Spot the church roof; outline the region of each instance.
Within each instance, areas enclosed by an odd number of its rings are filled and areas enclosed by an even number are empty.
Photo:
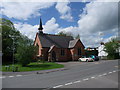
[[[73,39],[75,40],[71,40],[69,43],[69,48],[73,48],[79,39]]]
[[[38,34],[40,41],[42,45],[42,47],[51,47],[53,45],[57,46],[55,47],[64,48],[69,48],[69,42],[74,39],[70,36],[64,36],[54,35],[48,34],[42,33],[44,34]]]
[[[63,36],[48,34],[44,34],[46,33],[40,34],[38,32],[38,36],[41,43],[42,47],[48,47],[49,48],[54,45],[59,48],[73,48],[76,44],[78,41],[79,40],[81,39],[73,39],[73,37],[69,36]],[[83,46],[84,46],[81,41],[80,41]]]
[[[51,48],[49,47],[53,48],[50,46],[54,46],[53,45],[60,48],[73,48],[76,44],[78,40],[79,40],[81,39],[73,39],[73,37],[69,36],[65,36],[55,35],[43,33],[42,29],[43,30],[41,17],[40,20],[40,24],[38,29],[39,31],[37,34],[41,43],[42,47],[47,47]],[[83,44],[81,45],[85,46]],[[81,41],[80,42],[82,43]]]

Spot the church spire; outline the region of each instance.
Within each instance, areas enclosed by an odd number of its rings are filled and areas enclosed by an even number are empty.
[[[38,30],[40,30],[38,31],[43,33],[42,29],[43,31],[42,22],[42,21],[40,17],[40,22]]]

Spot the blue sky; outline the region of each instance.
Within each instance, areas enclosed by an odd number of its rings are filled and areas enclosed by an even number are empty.
[[[18,30],[23,34],[34,40],[36,32],[39,30],[37,30],[39,23],[40,16],[42,18],[43,26],[44,27],[43,32],[52,34],[56,34],[61,31],[65,32],[66,33],[71,33],[75,36],[79,34],[80,36],[80,38],[86,47],[97,47],[101,41],[107,42],[110,38],[114,37],[117,35],[118,25],[117,19],[118,20],[117,8],[118,10],[117,4],[118,6],[117,2],[97,2],[94,1],[90,2],[26,2],[3,2],[1,9],[3,17],[4,18],[11,20],[14,24],[17,30]]]
[[[79,19],[79,14],[80,14],[84,11],[82,9],[84,8],[87,3],[90,3],[88,2],[72,2],[68,5],[71,7],[72,17],[73,15],[73,21],[70,22],[63,19],[58,18],[60,17],[60,16],[59,12],[55,9],[55,4],[49,8],[41,10],[38,11],[43,15],[39,16],[30,18],[27,20],[21,20],[14,18],[10,18],[4,15],[3,14],[3,18],[6,18],[11,20],[11,21],[16,23],[17,22],[25,22],[29,24],[34,25],[39,24],[39,20],[41,16],[42,20],[43,24],[44,24],[50,19],[53,17],[55,17],[58,24],[62,27],[64,27],[64,28],[72,25],[73,26],[77,26],[77,22]],[[33,2],[32,4],[36,3],[37,2]]]

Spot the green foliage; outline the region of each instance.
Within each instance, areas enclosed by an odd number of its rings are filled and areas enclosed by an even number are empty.
[[[17,39],[19,38],[16,36],[20,36],[20,32],[15,29],[13,23],[10,21],[6,19],[2,18],[0,20],[0,30],[2,30],[2,51],[3,55],[2,59],[3,61],[1,62],[6,63],[7,61],[7,63],[12,61],[13,57],[13,49],[14,47],[16,51]],[[13,38],[11,37],[16,37],[15,39],[16,43],[15,41],[14,46],[13,48]]]
[[[36,47],[33,46],[33,41],[31,40],[26,36],[22,35],[19,31],[15,29],[13,23],[9,20],[3,18],[1,19],[0,20],[0,26],[2,30],[2,48],[3,52],[2,50],[3,55],[2,59],[3,64],[7,64],[6,63],[8,64],[10,61],[10,64],[13,60],[14,57],[14,61],[15,63],[17,62],[21,64],[22,66],[26,66],[28,64],[33,60],[35,55],[36,55]],[[13,56],[14,55],[16,56]]]
[[[109,53],[108,54],[108,59],[114,59],[119,58],[118,52],[119,50],[120,44],[119,44],[117,39],[115,38],[112,39],[108,42],[105,44],[105,52]]]
[[[23,66],[25,66],[31,62],[32,62],[32,61],[34,58],[37,52],[37,47],[34,47],[33,44],[32,40],[31,40],[24,36],[23,35],[21,39],[19,39],[19,43],[17,47],[17,51],[15,56],[18,62],[19,63]]]
[[[76,39],[80,39],[80,35],[79,34],[74,38]]]
[[[30,71],[43,70],[53,69],[58,68],[63,68],[64,66],[65,65],[55,63],[53,62],[39,63],[35,62],[33,63],[34,62],[31,63],[26,66],[24,66],[24,67],[19,64],[15,64],[15,67],[18,67],[18,71],[20,72],[25,71]],[[4,66],[2,66],[2,71],[8,71],[12,72],[12,65],[8,65],[10,66],[9,69],[5,69],[7,68]]]
[[[62,31],[57,34],[57,35],[64,36],[68,36],[63,32]]]
[[[57,35],[64,36],[69,36],[73,37],[73,34],[69,32],[64,32],[62,31],[57,34]]]
[[[71,36],[71,37],[76,39],[80,39],[80,35],[78,33],[75,37],[71,32],[64,32],[62,31],[60,32],[56,35],[65,36]]]

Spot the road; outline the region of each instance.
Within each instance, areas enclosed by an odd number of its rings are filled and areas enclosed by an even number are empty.
[[[118,66],[118,60],[112,60],[106,61],[102,60],[104,61],[92,62],[68,62],[64,63],[67,69],[67,70],[60,71],[43,74],[35,74],[21,75],[5,77],[4,75],[2,78],[2,87],[5,88],[118,88],[118,71],[119,73]]]

